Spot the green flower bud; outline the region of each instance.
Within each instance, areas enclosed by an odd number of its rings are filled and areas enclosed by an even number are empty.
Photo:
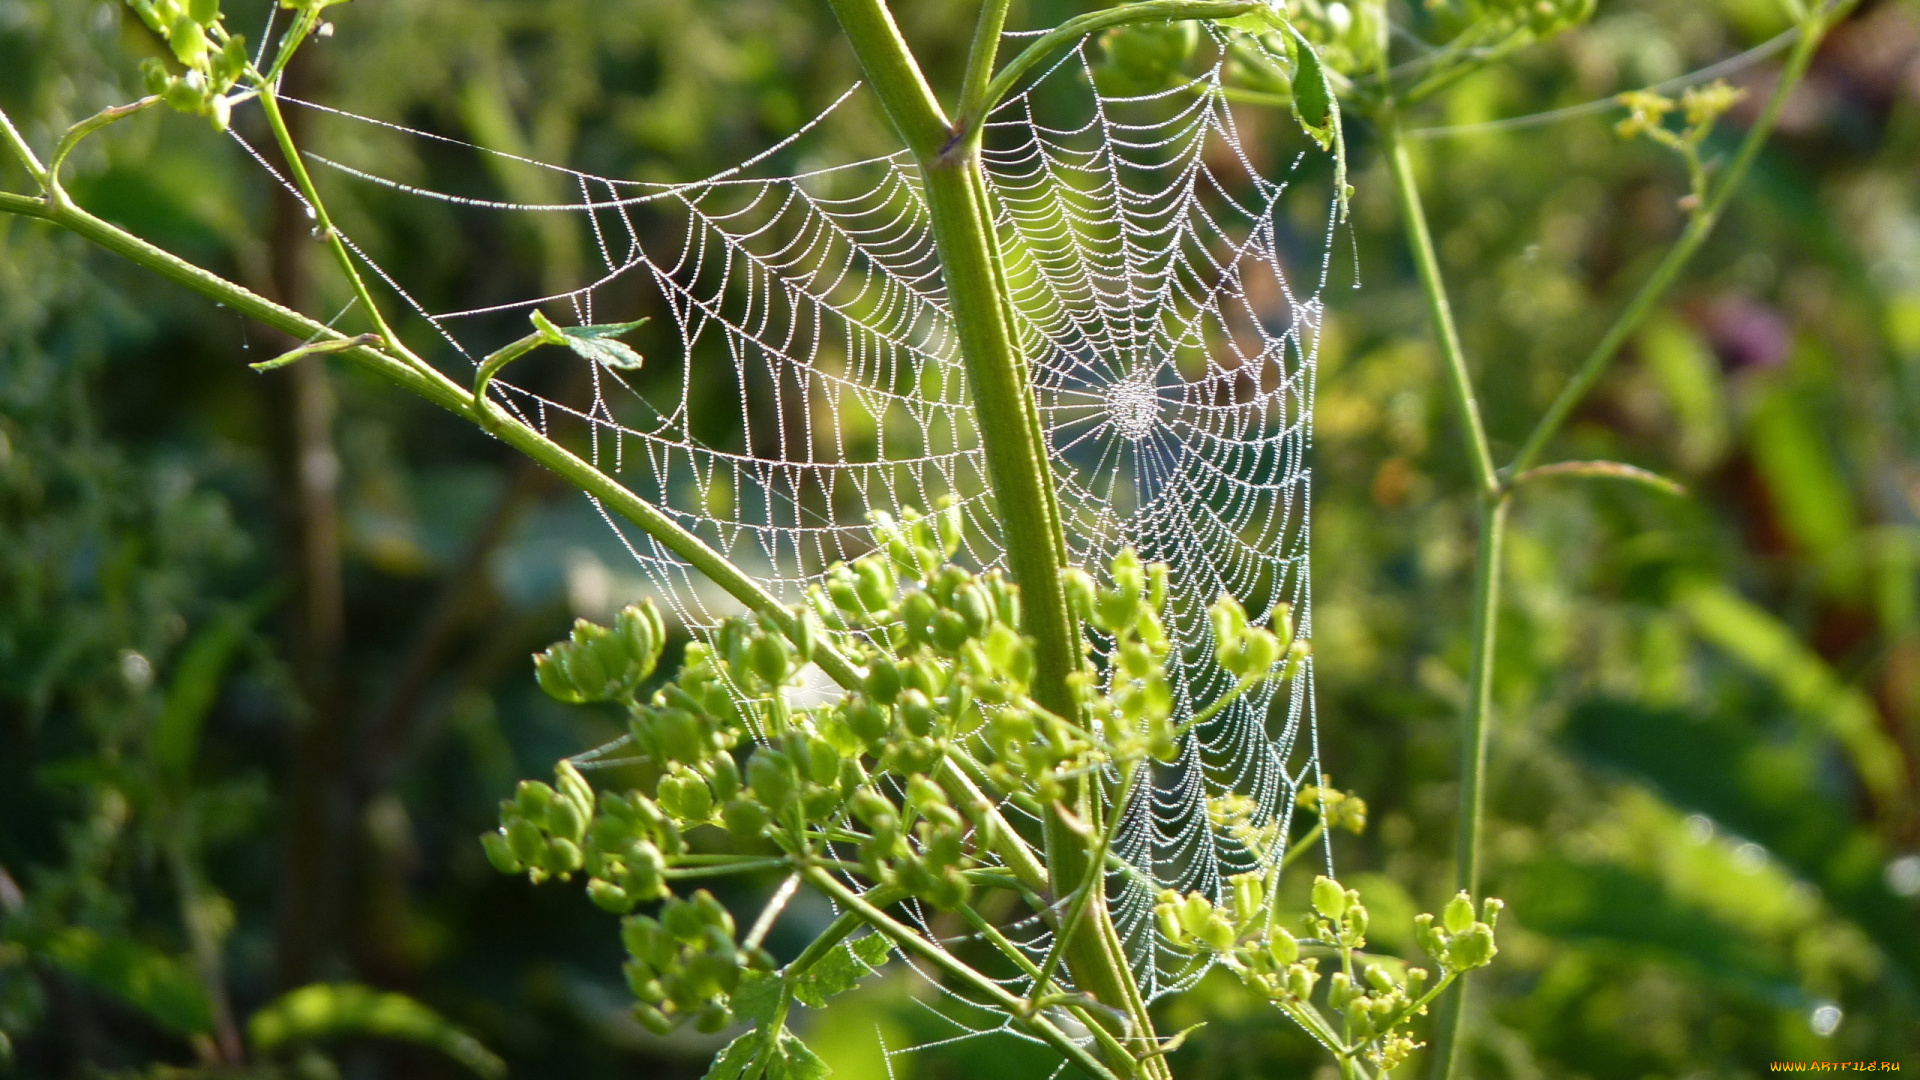
[[[616,615],[611,635],[620,645],[629,669],[627,682],[636,686],[652,674],[665,643],[665,631],[663,619],[653,601],[649,599],[639,604],[626,606]]]
[[[1201,893],[1195,891],[1187,894],[1180,905],[1179,914],[1182,926],[1188,936],[1204,941],[1214,914],[1214,908],[1210,900]]]
[[[890,730],[890,722],[885,712],[870,699],[863,695],[855,694],[849,696],[841,703],[842,716],[849,729],[866,746],[871,747],[882,741]],[[873,681],[870,674],[869,685]]]
[[[909,732],[916,736],[925,737],[931,735],[939,718],[938,714],[924,693],[917,689],[902,691],[896,706],[898,714]]]
[[[505,838],[513,855],[519,862],[531,866],[537,866],[543,864],[546,847],[546,839],[540,828],[524,817],[515,817],[505,823]]]
[[[1263,871],[1254,871],[1231,876],[1227,879],[1231,889],[1236,924],[1243,927],[1250,926],[1256,917],[1263,911],[1265,882]]]
[[[480,841],[489,862],[497,872],[508,874],[517,874],[524,869],[523,863],[515,854],[506,836],[501,831],[492,831],[480,835]]]
[[[901,614],[911,641],[918,644],[928,644],[932,642],[931,625],[939,610],[934,599],[924,591],[916,591],[906,595],[901,602]]]
[[[168,42],[175,56],[182,64],[192,68],[199,68],[204,64],[208,51],[208,42],[203,26],[185,14],[171,24],[168,35]]]
[[[1282,967],[1293,964],[1299,957],[1299,947],[1297,939],[1284,928],[1275,926],[1271,931],[1267,944],[1268,954],[1277,966]]]
[[[1327,1002],[1330,1007],[1342,1011],[1355,995],[1352,980],[1345,972],[1336,972],[1330,976],[1327,997]]]
[[[1155,907],[1155,915],[1161,934],[1176,946],[1184,945],[1187,940],[1185,930],[1179,919],[1179,903],[1163,903]]]
[[[611,913],[624,914],[630,912],[637,901],[622,887],[610,881],[595,878],[588,885],[587,892],[590,900],[597,906]]]
[[[674,946],[656,919],[645,916],[630,916],[621,923],[622,942],[626,952],[632,957],[656,968],[665,966],[673,954]]]
[[[660,781],[657,794],[658,803],[669,814],[685,823],[701,823],[711,817],[714,805],[713,793],[704,780],[683,766]]]
[[[971,582],[955,592],[954,609],[965,621],[968,635],[976,637],[984,633],[992,621],[993,605],[984,588],[976,583]]]
[[[1311,890],[1311,901],[1314,908],[1320,915],[1330,920],[1339,920],[1346,910],[1348,903],[1348,893],[1333,879],[1322,875],[1316,877]]]
[[[673,1021],[657,1008],[646,1004],[635,1004],[632,1009],[632,1014],[641,1025],[657,1035],[665,1036],[671,1033],[674,1026]]]
[[[749,648],[753,673],[768,687],[776,688],[784,684],[792,670],[793,654],[786,637],[777,634],[763,634],[754,638]]]
[[[207,91],[206,82],[198,71],[190,70],[183,75],[170,80],[165,90],[165,102],[174,110],[187,113],[197,113],[204,103]]]
[[[960,613],[950,610],[941,610],[935,615],[931,625],[930,634],[933,644],[943,653],[950,655],[957,652],[972,636],[967,621]]]
[[[885,560],[877,557],[869,556],[857,561],[853,567],[856,591],[859,604],[867,613],[876,614],[887,610],[896,590],[895,584]]]
[[[146,94],[154,96],[162,96],[167,93],[171,78],[163,62],[159,58],[149,57],[141,61],[139,66]]]
[[[1454,937],[1447,946],[1447,959],[1449,966],[1458,971],[1469,970],[1487,965],[1498,951],[1492,929],[1484,923],[1475,922]]]
[[[1443,959],[1446,954],[1446,935],[1433,926],[1433,915],[1425,913],[1415,916],[1415,940],[1421,949],[1436,959]]]
[[[987,654],[1002,677],[1017,688],[1015,692],[1024,692],[1034,676],[1035,664],[1031,643],[1008,624],[999,623],[990,628],[984,640]]]
[[[1387,968],[1382,965],[1368,965],[1363,970],[1363,977],[1375,990],[1383,994],[1393,989],[1396,984]]]
[[[878,829],[885,825],[898,829],[898,818],[894,804],[883,795],[872,788],[861,788],[849,800],[850,808],[858,819],[872,828]]]
[[[829,740],[818,736],[811,736],[795,748],[794,759],[804,766],[806,778],[817,784],[832,785],[838,782],[842,756]]]
[[[516,787],[514,804],[519,813],[538,825],[545,825],[548,811],[554,801],[556,792],[546,784],[533,780],[522,780]]]
[[[1487,898],[1482,904],[1483,920],[1489,928],[1496,927],[1499,915],[1504,910],[1505,902],[1497,898]]]
[[[189,18],[203,25],[209,25],[219,20],[220,16],[220,0],[188,0],[187,13]]]
[[[1062,574],[1062,582],[1071,608],[1078,617],[1086,619],[1090,617],[1098,592],[1097,586],[1092,576],[1079,567],[1069,567]]]
[[[731,799],[723,806],[722,819],[725,828],[735,843],[744,845],[763,838],[771,822],[771,818],[765,806],[745,793]]]
[[[1449,934],[1459,934],[1467,930],[1475,921],[1474,906],[1468,893],[1462,890],[1443,907],[1442,922]]]
[[[700,771],[711,784],[714,799],[723,804],[741,791],[742,783],[738,767],[731,754],[722,752],[714,755],[699,767]]]
[[[554,800],[547,813],[547,822],[548,830],[557,837],[561,837],[573,842],[577,842],[585,837],[587,818],[571,798],[560,798]]]
[[[1311,997],[1313,988],[1318,979],[1313,960],[1291,964],[1287,970],[1286,984],[1289,994],[1303,1001]]]
[[[728,1007],[711,1001],[696,1013],[694,1022],[697,1030],[703,1033],[712,1034],[722,1031],[734,1022],[734,1015]]]
[[[562,875],[570,874],[581,869],[584,864],[584,854],[577,844],[565,837],[552,837],[547,844],[547,856],[542,862],[544,868],[555,874]]]
[[[572,704],[584,703],[587,699],[584,693],[573,682],[563,660],[560,646],[554,646],[535,656],[536,676],[538,684],[547,695],[555,700]]]
[[[881,704],[892,704],[901,690],[901,675],[898,667],[890,657],[882,655],[876,657],[870,664],[865,682],[866,690],[873,700]]]

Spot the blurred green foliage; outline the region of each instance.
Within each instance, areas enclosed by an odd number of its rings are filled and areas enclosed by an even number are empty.
[[[261,1060],[300,1075],[456,1075],[490,1051],[520,1075],[698,1075],[726,1037],[650,1036],[628,1017],[609,917],[575,894],[498,878],[472,842],[513,780],[607,737],[613,719],[544,704],[526,658],[577,614],[604,618],[639,586],[594,513],[458,423],[338,370],[325,381],[340,537],[341,657],[323,694],[304,675],[315,644],[296,613],[313,584],[289,521],[285,397],[243,366],[281,348],[262,331],[42,227],[0,218],[0,945],[0,1058],[24,1077],[130,1074],[252,1057],[297,1034],[349,1036]],[[1475,1077],[1751,1076],[1776,1059],[1916,1061],[1920,969],[1920,198],[1920,7],[1881,0],[1836,29],[1725,224],[1558,444],[1556,457],[1618,459],[1684,480],[1689,496],[1569,479],[1524,490],[1511,537],[1492,765],[1489,887],[1511,901],[1500,960],[1480,978],[1468,1049]],[[1365,124],[1352,120],[1356,288],[1330,291],[1315,440],[1316,658],[1322,750],[1339,785],[1366,796],[1373,824],[1336,851],[1385,933],[1451,894],[1456,719],[1465,691],[1473,499],[1385,173]],[[1602,0],[1591,23],[1456,84],[1409,121],[1435,128],[1417,162],[1497,451],[1510,450],[1682,224],[1687,171],[1657,145],[1618,139],[1604,109],[1532,126],[1480,127],[1667,80],[1765,42],[1788,24],[1774,0]],[[642,180],[706,175],[786,136],[854,80],[824,5],[756,0],[361,0],[302,72],[306,97],[504,150]],[[276,229],[272,181],[204,123],[153,111],[83,145],[69,187],[82,205],[238,280],[277,289],[310,258]],[[532,294],[586,264],[580,238],[548,226],[488,225],[365,188],[332,209],[433,310]],[[0,0],[0,102],[43,149],[66,123],[139,94],[137,61],[165,47],[108,0]],[[809,1017],[808,1039],[843,1077],[1047,1076],[1051,1055],[1005,1038],[960,1041],[927,984],[896,973]],[[1225,979],[1167,1003],[1164,1031],[1206,1022],[1174,1056],[1180,1075],[1256,1077],[1310,1071],[1318,1053]],[[532,172],[494,169],[471,151],[312,118],[304,140],[317,152],[476,196],[548,202]],[[318,926],[286,926],[281,869],[294,836],[316,836],[336,874]],[[897,5],[918,52],[957,69],[972,9],[945,3]],[[886,125],[860,105],[822,136],[834,156],[891,151]],[[1727,152],[1770,82],[1765,58],[1725,75],[1754,92],[1700,148],[1706,161]],[[1442,28],[1425,5],[1392,5],[1399,50]],[[768,943],[788,950],[831,914],[798,906]],[[309,311],[338,311],[348,294],[323,268],[310,271]],[[1015,7],[1013,26],[1050,26],[1077,9],[1044,0]],[[320,829],[302,833],[290,791],[319,783]],[[533,356],[518,376],[564,397],[563,367]],[[315,723],[339,733],[338,760],[298,750]],[[1301,226],[1325,212],[1324,176],[1302,180]],[[630,339],[648,357],[671,351],[659,317]],[[228,0],[234,26],[259,25],[267,3]],[[325,1002],[280,996],[313,981],[338,987]],[[1253,146],[1281,117],[1245,107]],[[315,961],[295,971],[286,942],[305,934]],[[744,911],[773,881],[721,897]]]

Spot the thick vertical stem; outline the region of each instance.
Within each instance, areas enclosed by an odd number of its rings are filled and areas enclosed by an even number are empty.
[[[1447,372],[1450,397],[1466,441],[1480,504],[1479,531],[1474,580],[1474,599],[1468,700],[1463,711],[1460,740],[1460,792],[1456,854],[1456,886],[1478,896],[1490,701],[1496,651],[1501,551],[1509,498],[1494,467],[1479,407],[1439,268],[1411,160],[1396,117],[1390,107],[1381,118],[1388,159],[1403,222]],[[1434,1076],[1439,1080],[1452,1076],[1468,981],[1463,975],[1442,999],[1434,1036]]]
[[[1501,559],[1510,498],[1505,492],[1482,498],[1475,569],[1468,701],[1462,724],[1459,764],[1460,791],[1456,846],[1456,887],[1477,898],[1480,894],[1480,875],[1492,687],[1497,649]],[[1464,973],[1441,999],[1434,1037],[1434,1077],[1444,1080],[1454,1074],[1469,982]]]
[[[1083,662],[1081,632],[1067,602],[1061,575],[1066,567],[1064,537],[1028,367],[1018,347],[1007,301],[976,133],[954,131],[882,0],[832,0],[833,8],[877,96],[920,166],[944,281],[968,379],[1008,569],[1022,590],[1025,630],[1036,642],[1035,700],[1058,715],[1078,719],[1080,710],[1069,680]],[[1080,929],[1067,941],[1065,959],[1076,986],[1128,1018],[1130,1048],[1142,1057],[1157,1044],[1145,1002],[1134,982],[1102,894],[1094,897]],[[1045,825],[1046,861],[1055,896],[1064,896],[1084,879],[1088,856],[1085,840],[1052,813]],[[1148,1077],[1168,1076],[1164,1056],[1146,1056],[1136,1068]],[[1135,1063],[1115,1063],[1131,1073]]]

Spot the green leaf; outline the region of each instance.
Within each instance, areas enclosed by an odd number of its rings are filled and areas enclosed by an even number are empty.
[[[1761,844],[1797,876],[1818,886],[1836,911],[1854,922],[1877,944],[1908,986],[1920,985],[1920,936],[1913,935],[1911,902],[1887,889],[1882,871],[1890,854],[1878,837],[1851,822],[1844,797],[1835,789],[1818,756],[1795,740],[1781,741],[1756,729],[1750,710],[1737,707],[1718,717],[1609,699],[1594,699],[1577,706],[1569,717],[1567,736],[1574,749],[1591,762],[1643,780],[1678,808],[1705,814],[1733,834]]]
[[[167,1029],[184,1035],[210,1031],[213,1013],[203,985],[187,965],[167,955],[128,939],[106,937],[91,929],[67,928],[54,932],[37,950],[56,966],[126,1002]]]
[[[1297,64],[1293,84],[1293,110],[1304,131],[1324,150],[1330,148],[1334,142],[1333,92],[1317,52],[1303,40],[1299,40],[1293,50]]]
[[[749,971],[742,978],[730,999],[731,1006],[738,1019],[763,1026],[772,1019],[778,1008],[782,989],[782,980],[778,974],[764,971]]]
[[[367,1035],[407,1041],[435,1048],[488,1080],[506,1076],[506,1064],[473,1037],[425,1005],[403,994],[379,991],[354,983],[311,984],[293,991],[262,1008],[249,1020],[249,1038],[257,1051],[268,1052],[292,1043],[343,1035]]]
[[[645,318],[626,323],[586,325],[562,327],[555,325],[536,309],[531,314],[532,322],[550,344],[564,345],[580,356],[616,370],[636,370],[644,364],[643,355],[617,339],[649,321]]]
[[[702,1080],[741,1080],[749,1066],[762,1054],[767,1045],[767,1038],[764,1032],[757,1028],[739,1036],[726,1046],[713,1062]],[[738,1012],[736,996],[736,1014]]]
[[[185,782],[191,769],[206,715],[210,711],[233,655],[246,638],[246,632],[264,609],[271,594],[263,594],[246,605],[228,610],[194,636],[176,664],[167,688],[164,708],[152,732],[150,746],[151,760],[163,779],[177,785]]]
[[[1516,910],[1525,911],[1528,929],[1568,940],[1602,944],[1609,952],[1628,951],[1680,962],[1739,991],[1783,1008],[1800,1009],[1809,1006],[1808,995],[1797,983],[1793,969],[1771,944],[1731,925],[1687,899],[1673,894],[1665,884],[1629,867],[1603,862],[1578,861],[1556,854],[1543,857],[1520,870],[1509,887]]]
[[[1817,730],[1840,743],[1875,800],[1887,808],[1900,805],[1908,780],[1900,748],[1881,725],[1875,705],[1860,689],[1846,682],[1786,624],[1721,584],[1702,581],[1683,587],[1676,591],[1675,604],[1702,637],[1775,686],[1785,700]]]
[[[824,1080],[831,1075],[831,1070],[822,1059],[785,1027],[779,1031],[773,1054],[769,1057],[766,1073],[768,1080]]]
[[[821,1008],[829,998],[852,989],[862,980],[885,962],[892,949],[892,941],[881,934],[871,934],[853,941],[844,943],[832,950],[794,982],[793,997],[808,1008]]]

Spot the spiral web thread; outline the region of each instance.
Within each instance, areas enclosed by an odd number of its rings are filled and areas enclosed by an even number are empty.
[[[1312,633],[1307,537],[1315,360],[1337,208],[1305,232],[1279,213],[1293,176],[1316,150],[1300,151],[1276,180],[1255,169],[1221,89],[1221,66],[1159,93],[1124,98],[1098,92],[1086,51],[1074,49],[989,116],[984,160],[1020,344],[1033,373],[1073,561],[1098,572],[1123,545],[1169,565],[1176,720],[1194,715],[1231,683],[1214,663],[1205,608],[1225,591],[1265,625],[1286,602],[1303,637]],[[496,399],[543,432],[558,413],[589,426],[596,462],[792,603],[834,563],[872,550],[870,515],[955,501],[965,517],[964,558],[984,568],[1002,565],[967,385],[916,169],[906,153],[781,176],[755,177],[755,166],[799,141],[851,98],[858,86],[781,145],[715,177],[678,186],[619,180],[468,147],[567,180],[580,200],[535,206],[443,194],[310,154],[345,177],[479,212],[566,215],[589,233],[600,262],[595,278],[558,295],[432,314],[355,247],[364,264],[471,362],[506,340],[492,333],[503,315],[569,304],[580,322],[593,323],[596,297],[665,317],[680,342],[678,355],[648,356],[648,365],[678,365],[670,395],[640,393],[615,370],[593,365],[591,405],[580,410],[495,378]],[[1289,836],[1295,792],[1319,773],[1310,663],[1300,679],[1249,694],[1194,731],[1176,764],[1156,768],[1123,810],[1114,849],[1135,871],[1108,875],[1114,918],[1144,992],[1153,998],[1196,980],[1202,969],[1159,937],[1150,909],[1158,889],[1198,890],[1224,902],[1225,876],[1261,867],[1261,858],[1209,820],[1209,798],[1235,793],[1250,800],[1256,824]],[[661,597],[696,632],[741,609],[665,548],[601,510]],[[1010,1028],[1010,1017],[970,1002],[971,1010],[944,1010],[959,1039]],[[694,434],[702,409],[738,409],[738,429],[719,445]],[[1037,963],[1052,942],[1038,917],[1007,929]],[[421,139],[456,141],[304,102],[300,104]]]

